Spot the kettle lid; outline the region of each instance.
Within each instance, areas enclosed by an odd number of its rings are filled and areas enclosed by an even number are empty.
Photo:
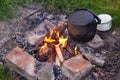
[[[69,15],[69,19],[71,23],[75,25],[82,26],[86,25],[90,23],[94,20],[94,18],[93,14],[88,11],[83,9],[84,10],[78,10],[73,12]]]

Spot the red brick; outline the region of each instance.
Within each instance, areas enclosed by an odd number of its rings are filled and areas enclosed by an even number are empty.
[[[33,79],[36,75],[34,71],[35,71],[35,61],[34,57],[33,57],[28,53],[22,50],[21,48],[17,47],[15,48],[11,51],[11,52],[6,55],[5,59],[9,67],[11,68],[25,77],[28,76],[28,78],[32,78],[28,80],[35,80]]]
[[[91,63],[83,58],[82,55],[79,54],[77,55],[76,56],[71,58],[71,59],[66,60],[63,64],[63,65],[62,69],[63,73],[64,74],[72,80],[79,80],[88,73],[89,73],[92,68],[92,67]]]

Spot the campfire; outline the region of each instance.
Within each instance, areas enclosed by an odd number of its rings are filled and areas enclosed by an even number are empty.
[[[44,54],[47,54],[50,50],[51,47],[53,52],[54,51],[56,52],[52,53],[56,55],[55,61],[57,66],[58,64],[60,67],[60,62],[63,62],[64,60],[64,59],[61,49],[63,49],[67,44],[67,42],[68,38],[65,38],[61,35],[60,34],[57,30],[52,30],[54,31],[47,36],[45,36],[43,43],[43,44],[40,48],[38,53],[39,55],[40,56]]]
[[[76,43],[76,45],[73,49],[72,45],[71,47],[69,42],[68,44],[68,38],[69,40],[68,35],[69,35],[67,31],[65,31],[66,29],[65,23],[63,21],[59,21],[57,25],[55,25],[49,21],[47,20],[46,20],[38,26],[33,32],[37,34],[31,36],[29,33],[27,36],[28,42],[31,43],[31,42],[35,44],[36,45],[35,50],[37,50],[38,54],[37,52],[38,55],[37,56],[38,59],[42,57],[41,56],[45,55],[49,55],[48,59],[47,61],[51,63],[54,63],[54,61],[56,65],[60,66],[63,61],[65,60],[63,54],[65,54],[64,50],[67,50],[69,53],[70,54],[73,56],[78,55],[76,54],[81,54],[82,56],[87,58],[89,60],[94,62],[92,63],[98,64],[96,65],[102,66],[104,62],[104,61],[101,60],[95,57],[80,51],[79,49],[78,51],[78,46]],[[38,34],[40,30],[38,30],[42,27],[44,27],[47,29],[47,33],[45,30],[46,33],[42,35],[44,36],[40,36],[40,38],[35,39],[34,43],[33,40],[34,39],[33,36],[38,35]]]
[[[58,23],[56,24],[54,24],[50,21],[46,19],[33,30],[27,33],[26,35],[26,39],[30,45],[35,45],[34,48],[31,49],[31,51],[37,51],[33,53],[36,55],[34,57],[29,54],[21,49],[22,48],[16,48],[7,55],[6,60],[7,63],[11,68],[25,77],[29,80],[50,80],[79,80],[84,76],[91,70],[93,66],[92,63],[99,66],[103,66],[103,65],[105,61],[100,59],[95,56],[81,50],[83,50],[85,49],[81,47],[80,48],[79,43],[77,43],[72,40],[74,42],[70,42],[71,39],[67,31],[66,24],[64,21],[58,21]],[[43,56],[46,55],[43,60],[43,61],[38,60],[43,58],[40,58]],[[57,69],[54,69],[53,65],[60,67],[56,70]],[[72,44],[75,44],[75,46],[70,45]],[[40,67],[39,67],[35,67],[39,65]],[[41,68],[41,65],[43,67]],[[35,57],[36,59],[34,59]],[[37,61],[35,60],[37,59]],[[30,67],[30,71],[29,69]],[[47,77],[46,75],[47,73]],[[59,78],[58,76],[59,74]],[[61,76],[61,79],[60,78]]]

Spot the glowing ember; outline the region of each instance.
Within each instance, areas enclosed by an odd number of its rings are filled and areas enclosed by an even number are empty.
[[[74,49],[75,55],[79,54],[78,53],[77,46],[78,48],[77,44]]]
[[[41,54],[46,53],[48,52],[48,47],[46,42],[41,48],[39,51],[39,55],[43,55]]]

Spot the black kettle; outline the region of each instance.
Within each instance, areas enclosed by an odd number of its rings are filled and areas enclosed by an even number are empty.
[[[68,30],[69,34],[73,40],[77,41],[78,42],[87,42],[93,39],[94,35],[95,36],[97,24],[100,24],[101,22],[102,21],[98,18],[100,17],[98,17],[93,13],[89,10],[87,9],[77,9],[75,10],[69,15],[67,25],[68,23]]]

